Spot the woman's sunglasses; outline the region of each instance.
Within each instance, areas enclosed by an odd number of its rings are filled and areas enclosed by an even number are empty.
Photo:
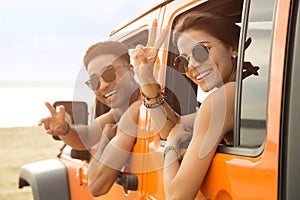
[[[101,76],[101,77],[104,81],[108,83],[114,81],[116,78],[116,68],[125,67],[129,66],[128,65],[124,65],[118,66],[109,65],[106,70],[105,70]],[[94,74],[93,74],[88,81],[85,82],[85,83],[89,88],[93,90],[97,90],[100,86],[100,77]]]
[[[174,68],[181,73],[185,73],[188,71],[188,67],[190,60],[191,56],[193,56],[196,61],[200,63],[201,63],[205,62],[208,58],[209,57],[209,53],[208,49],[206,45],[202,43],[198,43],[193,47],[192,51],[192,55],[190,56],[185,55],[183,54],[176,57],[173,64]],[[217,40],[217,41],[211,43],[219,42],[221,40]]]

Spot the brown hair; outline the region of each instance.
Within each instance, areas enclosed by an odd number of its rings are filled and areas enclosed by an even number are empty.
[[[173,36],[173,42],[175,46],[179,37],[181,33],[187,30],[202,30],[219,39],[224,43],[230,45],[237,45],[239,41],[240,28],[231,18],[224,16],[220,16],[216,14],[208,12],[201,12],[191,12],[187,13],[180,17],[178,21],[175,26]]]
[[[116,56],[116,58],[122,58],[128,62],[129,65],[130,59],[128,52],[128,49],[126,45],[120,42],[114,41],[105,41],[103,42],[99,42],[90,46],[86,52],[83,59],[83,62],[86,69],[90,61],[94,58],[100,55],[108,54],[112,54]]]
[[[181,16],[177,22],[174,28],[173,37],[173,44],[177,47],[177,41],[181,33],[187,30],[201,30],[206,32],[211,35],[220,40],[227,45],[232,45],[237,47],[239,42],[240,27],[234,23],[236,22],[231,18],[225,16],[221,16],[210,12],[197,12],[193,12],[187,13]],[[259,66],[254,66],[249,62],[244,62],[243,69],[243,79],[251,75],[258,75]],[[251,42],[251,37],[245,43],[245,49],[248,48]],[[233,59],[234,71],[236,68],[236,64],[237,60]]]

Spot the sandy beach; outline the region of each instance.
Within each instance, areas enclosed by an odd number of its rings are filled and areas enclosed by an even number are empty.
[[[20,166],[27,163],[48,159],[56,158],[56,156],[59,152],[60,147],[63,145],[63,142],[53,140],[51,136],[47,135],[41,127],[16,127],[12,128],[0,128],[0,142],[1,146],[0,157],[1,158],[0,167],[1,172],[0,175],[0,200],[32,200],[33,198],[30,187],[25,187],[22,189],[18,189],[18,175]]]

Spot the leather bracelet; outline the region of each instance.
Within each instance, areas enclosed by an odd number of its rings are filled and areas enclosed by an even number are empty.
[[[70,129],[70,124],[66,121],[65,120],[66,127],[67,125],[66,131],[61,135],[63,136],[67,135],[69,133]]]
[[[160,97],[162,93],[163,92],[158,92],[156,96],[154,97],[149,97],[146,95],[141,91],[141,95],[145,98],[144,99],[148,100],[148,101],[152,99],[156,99]]]
[[[166,155],[170,150],[174,151],[177,155],[179,162],[182,158],[182,157],[177,147],[173,146],[167,146],[164,150],[164,160],[166,156]]]
[[[148,97],[142,90],[141,88],[140,91],[140,92],[143,97],[147,100],[155,99],[159,98],[162,92],[161,86],[158,84],[154,84],[158,87],[158,91],[156,96],[154,97]]]

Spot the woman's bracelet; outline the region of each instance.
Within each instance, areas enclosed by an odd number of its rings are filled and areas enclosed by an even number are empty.
[[[145,99],[149,101],[153,99],[156,99],[160,97],[162,93],[162,90],[160,85],[159,84],[155,84],[155,86],[156,86],[158,91],[156,96],[154,97],[148,97],[142,90],[141,88],[141,94],[144,98]]]
[[[167,146],[164,150],[164,160],[167,154],[170,150],[174,151],[177,155],[178,161],[179,159],[179,163],[182,159],[182,157],[177,147],[173,146]]]
[[[67,135],[69,132],[71,128],[70,129],[70,124],[66,121],[65,120],[66,127],[67,125],[66,131],[61,135],[63,136]]]
[[[141,95],[143,96],[145,100],[149,101],[150,100],[159,98],[161,96],[162,92],[158,92],[156,96],[154,97],[149,97],[141,91]]]
[[[153,104],[151,104],[147,103],[147,99],[145,98],[143,101],[145,107],[150,109],[159,107],[160,106],[165,103],[166,99],[166,97],[164,94],[161,99],[160,97],[159,101],[157,96],[157,99],[156,97],[157,102]],[[160,95],[164,93],[162,93],[158,96],[162,96]]]

